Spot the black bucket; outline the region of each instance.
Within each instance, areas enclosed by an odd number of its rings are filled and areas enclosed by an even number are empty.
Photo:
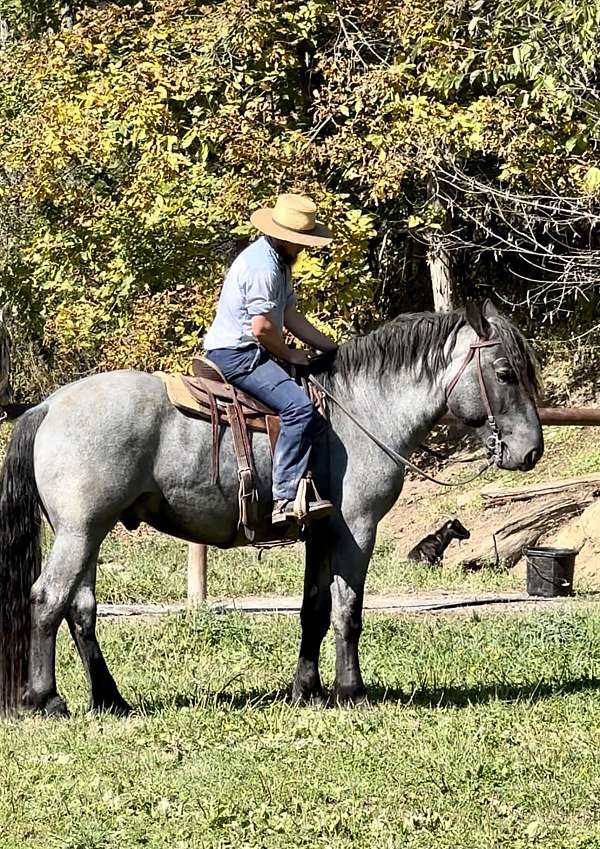
[[[568,596],[573,595],[573,582],[575,559],[578,551],[574,549],[562,549],[540,547],[536,548],[525,548],[524,552],[527,559],[527,591],[528,595],[545,597]]]

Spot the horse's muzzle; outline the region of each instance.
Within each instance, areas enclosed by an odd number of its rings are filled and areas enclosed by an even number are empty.
[[[508,471],[522,471],[524,472],[532,470],[543,454],[543,448],[534,447],[521,456],[515,456],[506,445],[504,445],[501,460],[495,462],[496,467]]]
[[[533,448],[526,454],[520,467],[519,466],[520,470],[524,471],[528,471],[534,468],[534,467],[542,455],[542,452],[537,449],[538,448]]]

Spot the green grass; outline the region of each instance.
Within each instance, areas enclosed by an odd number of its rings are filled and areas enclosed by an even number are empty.
[[[138,714],[124,721],[86,714],[83,676],[66,634],[59,641],[59,681],[75,714],[63,722],[29,719],[0,726],[0,845],[5,849],[188,849],[192,847],[333,847],[426,849],[542,846],[551,849],[600,846],[600,695],[600,615],[589,613],[482,619],[368,618],[362,643],[363,666],[372,701],[369,709],[293,709],[283,697],[297,655],[298,627],[296,619],[206,615],[165,619],[158,623],[101,623],[100,634],[109,663],[126,696],[137,705]],[[324,678],[331,683],[333,646],[329,639],[324,649]]]
[[[376,546],[369,568],[366,585],[368,592],[387,593],[395,591],[406,593],[422,590],[433,591],[438,590],[475,591],[500,591],[524,589],[522,578],[503,568],[487,567],[477,572],[465,572],[462,568],[449,566],[433,567],[426,564],[404,560],[398,553],[398,546],[393,539],[384,537]]]
[[[98,600],[117,602],[138,601],[166,601],[186,598],[187,545],[162,535],[152,534],[135,537],[121,535],[108,537],[102,548],[98,582]],[[259,560],[257,551],[249,548],[226,551],[209,548],[209,590],[212,597],[227,597],[253,594],[282,593],[301,593],[303,584],[303,551],[280,550],[264,552]]]

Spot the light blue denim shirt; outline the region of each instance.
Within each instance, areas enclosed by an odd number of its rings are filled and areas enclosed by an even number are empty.
[[[204,339],[204,349],[209,351],[221,348],[241,348],[259,345],[251,327],[252,317],[270,313],[279,332],[283,330],[285,307],[296,304],[296,297],[292,287],[290,269],[279,257],[264,235],[251,244],[238,255],[226,275],[220,296],[215,318]]]

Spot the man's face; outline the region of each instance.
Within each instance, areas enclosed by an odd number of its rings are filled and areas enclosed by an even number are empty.
[[[304,250],[304,246],[277,239],[273,240],[278,251],[283,257],[286,263],[291,266],[295,264],[300,253]]]

